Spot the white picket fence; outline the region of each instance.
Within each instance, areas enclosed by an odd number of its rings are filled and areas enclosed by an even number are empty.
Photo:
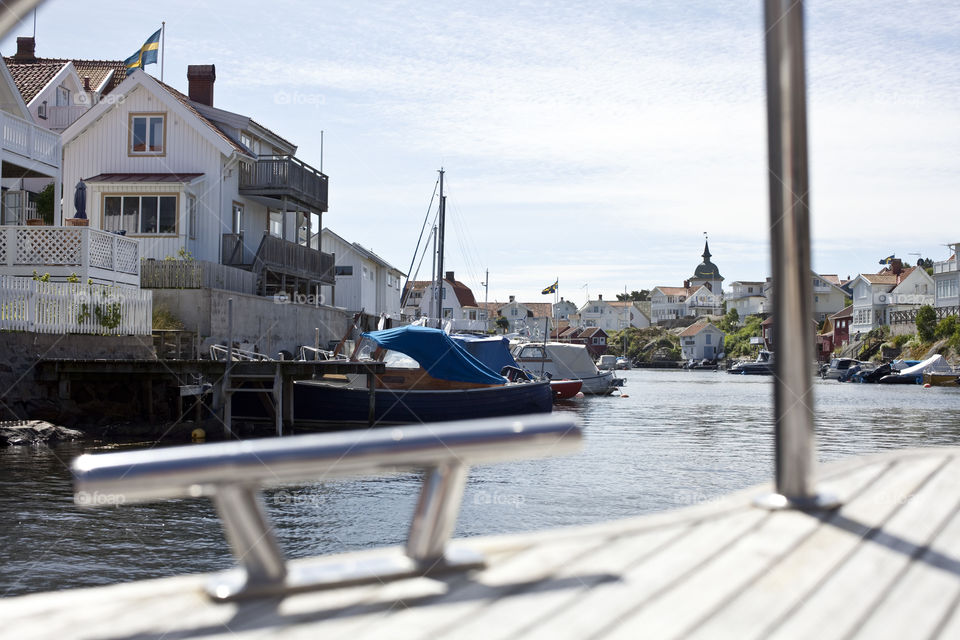
[[[110,286],[57,282],[43,282],[27,278],[0,276],[0,330],[25,331],[39,333],[117,335],[152,335],[152,291]]]

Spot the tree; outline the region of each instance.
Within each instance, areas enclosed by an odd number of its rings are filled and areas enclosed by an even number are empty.
[[[736,330],[736,328],[739,323],[739,314],[736,308],[731,308],[725,315],[719,324],[719,328],[728,333]]]
[[[930,342],[934,340],[937,326],[937,319],[935,310],[929,305],[924,305],[918,310],[916,318],[916,324],[918,337],[925,342]]]
[[[53,218],[54,214],[54,185],[52,182],[35,196],[34,200],[36,207],[37,214],[43,219],[45,224],[52,225],[54,222]]]
[[[639,291],[634,290],[628,294],[625,293],[616,295],[618,301],[649,301],[650,290],[643,289]]]
[[[508,319],[503,316],[499,316],[495,322],[496,326],[504,333],[509,329],[510,324]]]

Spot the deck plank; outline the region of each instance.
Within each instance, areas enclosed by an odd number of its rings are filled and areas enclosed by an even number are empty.
[[[816,637],[820,640],[843,638],[856,631],[857,626],[889,588],[895,578],[909,565],[912,554],[918,553],[921,546],[926,545],[952,513],[956,501],[942,501],[942,490],[957,486],[958,467],[954,460],[930,468],[937,459],[931,458],[922,462],[905,461],[894,467],[926,476],[919,482],[911,482],[907,472],[901,484],[878,496],[871,506],[875,512],[890,511],[889,519],[879,524],[880,528],[861,538],[852,552],[820,586],[783,623],[771,637],[776,638]],[[842,511],[839,515],[848,519],[843,523],[830,522],[829,527],[848,530],[869,523]],[[830,620],[830,625],[824,625],[823,620]]]
[[[698,628],[690,632],[691,637],[707,639],[718,638],[762,638],[768,635],[777,621],[783,618],[859,544],[860,536],[831,526],[819,526],[812,534],[775,563],[760,577],[706,619],[699,622]],[[902,496],[921,483],[945,458],[939,456],[934,458],[923,458],[916,464],[892,465],[886,461],[878,462],[822,485],[823,490],[833,490],[845,501],[839,513],[864,525],[864,533],[871,527],[880,525],[899,503],[888,499],[889,495]],[[856,479],[868,484],[845,484]]]

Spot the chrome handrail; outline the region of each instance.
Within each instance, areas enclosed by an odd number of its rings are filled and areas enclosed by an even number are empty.
[[[207,590],[216,600],[370,582],[483,566],[482,556],[446,549],[458,514],[469,467],[473,465],[567,454],[579,449],[583,435],[576,417],[553,415],[534,415],[244,441],[100,454],[83,454],[73,462],[75,503],[86,507],[204,496],[213,500],[240,569],[217,577]],[[424,480],[409,532],[405,556],[380,558],[372,565],[288,567],[273,534],[273,528],[263,508],[260,491],[264,487],[362,475],[384,475],[424,468]]]

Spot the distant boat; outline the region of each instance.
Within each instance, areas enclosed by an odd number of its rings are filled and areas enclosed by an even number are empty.
[[[514,359],[526,370],[530,370],[534,375],[548,374],[554,379],[570,378],[582,380],[582,390],[584,394],[601,395],[610,395],[625,382],[621,379],[616,378],[612,370],[600,371],[592,359],[585,345],[569,343],[548,342],[544,343],[522,343],[515,346],[513,350]]]
[[[442,330],[416,326],[406,326],[363,334],[363,339],[374,344],[372,359],[385,359],[387,371],[376,379],[374,414],[375,424],[405,424],[550,412],[552,408],[552,393],[548,382],[510,382],[475,358]],[[324,379],[296,381],[294,389],[294,411],[296,422],[351,425],[369,422],[370,394],[364,376],[348,376],[338,381]]]
[[[773,352],[761,349],[755,361],[751,362],[738,362],[726,371],[730,374],[751,375],[774,375],[774,356]]]
[[[953,369],[941,354],[937,354],[915,365],[903,369],[898,373],[885,376],[879,379],[879,384],[922,384],[926,374],[934,374],[939,373],[956,375]]]

